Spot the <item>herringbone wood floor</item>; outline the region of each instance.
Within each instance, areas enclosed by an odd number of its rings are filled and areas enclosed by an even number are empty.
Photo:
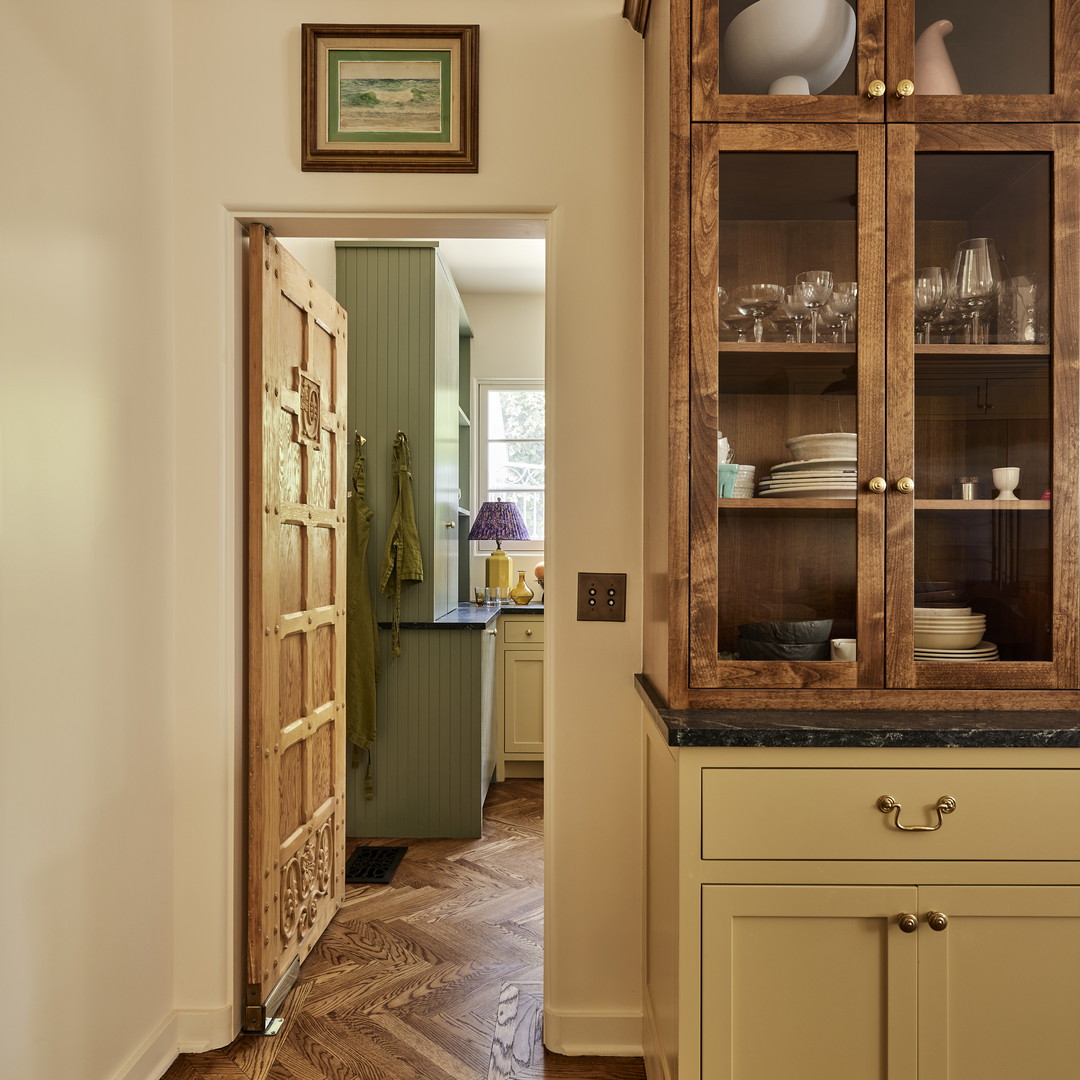
[[[389,885],[347,886],[344,906],[304,965],[283,1011],[285,1025],[276,1037],[242,1036],[222,1050],[179,1057],[162,1080],[543,1080],[645,1080],[641,1058],[564,1057],[546,1052],[541,1044],[543,781],[515,779],[492,785],[485,809],[484,837],[478,840],[378,840],[376,844],[408,844],[409,850]]]

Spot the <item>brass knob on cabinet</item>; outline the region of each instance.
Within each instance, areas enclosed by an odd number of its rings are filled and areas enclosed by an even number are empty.
[[[918,919],[916,915],[909,913],[903,913],[897,916],[897,924],[902,932],[907,933],[912,933],[916,931],[918,927]]]
[[[527,628],[525,631],[525,635],[528,636],[532,636],[533,632],[532,628]]]
[[[915,88],[914,83],[908,79],[903,79],[897,84],[896,95],[899,98],[905,98],[914,94]]]
[[[456,522],[449,522],[449,521],[444,523],[447,528],[452,529],[456,528]]]
[[[948,925],[948,916],[942,912],[933,911],[926,914],[926,919],[931,929],[935,931],[944,931]]]
[[[868,487],[871,492],[879,494],[884,493],[887,488],[887,482],[883,477],[877,476],[879,477],[873,477],[868,483]]]
[[[915,483],[913,478],[905,476],[897,480],[896,485],[896,490],[907,495],[915,491]]]
[[[886,92],[886,85],[881,79],[876,79],[871,81],[867,88],[867,96],[870,98],[881,98]]]

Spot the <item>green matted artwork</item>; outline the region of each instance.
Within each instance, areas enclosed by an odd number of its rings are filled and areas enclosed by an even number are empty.
[[[312,171],[432,172],[478,172],[478,26],[436,26],[424,25],[362,26],[303,24],[303,74],[302,169]]]

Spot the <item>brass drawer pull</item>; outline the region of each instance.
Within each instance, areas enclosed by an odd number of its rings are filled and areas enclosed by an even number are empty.
[[[918,927],[918,919],[916,915],[909,913],[903,913],[897,916],[897,923],[901,931],[905,933],[912,933],[916,931]]]
[[[903,79],[897,84],[896,93],[896,98],[905,98],[914,94],[915,88],[914,83],[909,79]]]
[[[931,929],[935,931],[941,931],[945,930],[949,922],[948,917],[945,913],[936,911],[928,912],[926,918]]]
[[[882,97],[886,92],[886,86],[884,82],[878,79],[870,81],[867,90],[867,96],[872,99]]]
[[[892,796],[882,794],[877,801],[877,807],[884,815],[895,811],[894,823],[896,828],[902,831],[936,831],[942,827],[944,814],[950,814],[956,810],[956,802],[953,797],[946,795],[941,796],[935,805],[938,816],[938,821],[936,825],[928,826],[905,826],[900,823],[899,818],[902,807]]]

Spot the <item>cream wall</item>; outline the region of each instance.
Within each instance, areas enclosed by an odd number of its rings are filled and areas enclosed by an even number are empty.
[[[554,491],[548,577],[551,728],[548,740],[547,1040],[555,1049],[636,1051],[640,1045],[640,770],[633,675],[640,667],[641,555],[641,40],[622,17],[618,0],[554,0],[540,8],[526,0],[373,0],[361,8],[345,0],[268,4],[263,0],[186,0],[175,8],[178,307],[199,317],[178,320],[176,411],[197,437],[185,441],[176,481],[181,506],[199,506],[204,518],[180,517],[177,549],[179,664],[198,676],[179,685],[181,781],[190,761],[192,782],[179,784],[177,1000],[207,1019],[232,1000],[238,979],[239,936],[217,932],[237,897],[235,834],[243,769],[236,750],[240,695],[236,642],[240,630],[238,382],[231,272],[232,214],[525,214],[549,216],[548,382],[558,402],[550,418]],[[300,22],[360,22],[480,23],[480,173],[457,176],[303,173],[298,164]],[[629,573],[629,619],[621,625],[577,624],[572,594],[579,569]],[[604,536],[603,566],[595,566],[595,536]]]
[[[0,68],[2,168],[0,303],[0,812],[6,824],[0,910],[5,939],[0,1011],[0,1072],[14,1080],[101,1080],[164,1068],[175,1052],[177,1032],[173,990],[173,733],[177,651],[173,572],[176,493],[174,434],[171,4],[163,0],[66,1],[4,4],[4,58]]]
[[[236,1029],[242,953],[242,412],[237,215],[531,215],[548,229],[550,282],[546,366],[559,403],[550,418],[555,489],[548,568],[549,674],[547,1040],[555,1049],[636,1051],[640,1044],[640,771],[633,674],[641,664],[641,40],[621,17],[619,0],[371,0],[360,7],[345,0],[101,0],[6,4],[4,81],[3,142],[9,153],[0,212],[4,246],[0,370],[0,648],[2,805],[9,828],[1,918],[8,932],[0,1037],[5,1071],[27,1080],[154,1080],[177,1050],[224,1044]],[[481,172],[466,176],[302,173],[298,164],[300,23],[372,21],[481,24]],[[629,573],[627,623],[583,625],[573,621],[573,580],[580,569]],[[593,565],[595,536],[604,535],[604,566]]]

